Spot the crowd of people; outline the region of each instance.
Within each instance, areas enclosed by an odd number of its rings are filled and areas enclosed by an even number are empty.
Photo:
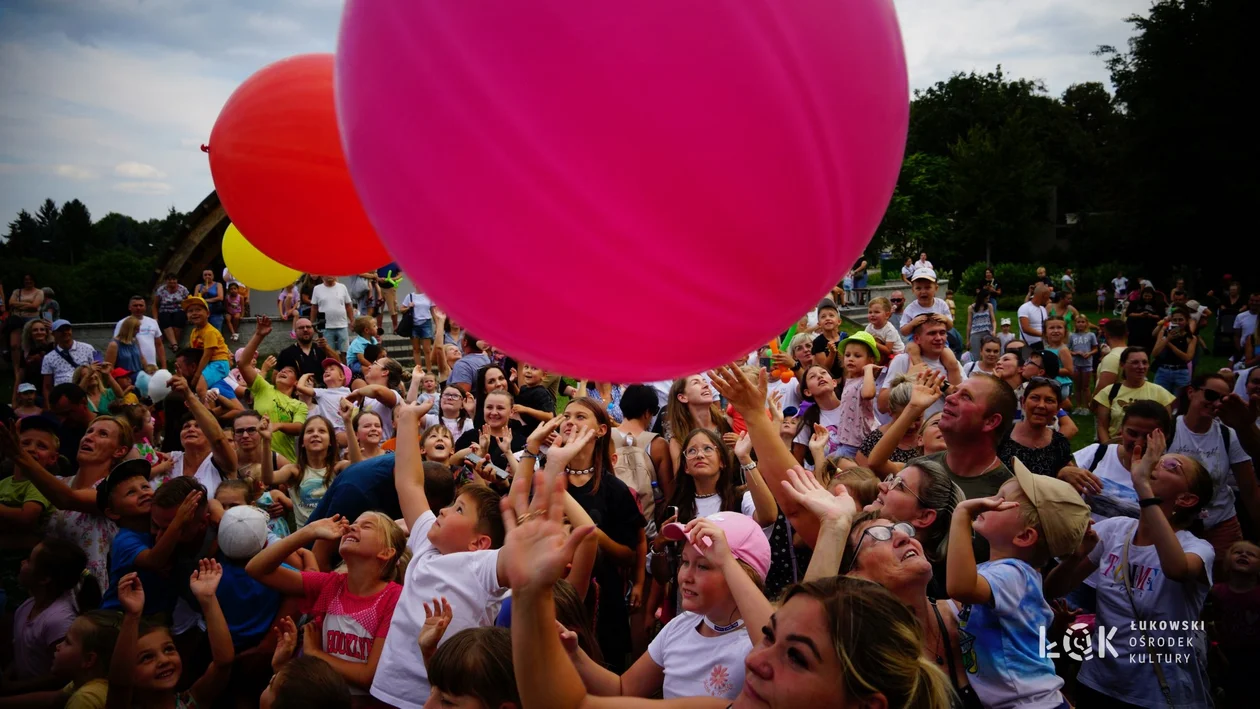
[[[640,707],[656,699],[675,707],[1199,707],[1248,705],[1247,669],[1260,655],[1260,491],[1251,459],[1260,454],[1260,351],[1255,342],[1260,299],[1231,282],[1202,306],[1179,281],[1166,299],[1150,282],[1100,284],[1095,321],[1072,305],[1077,286],[1070,270],[1052,279],[1042,268],[1014,318],[998,317],[1000,286],[990,269],[967,301],[939,291],[936,269],[925,252],[905,260],[902,290],[871,298],[865,259],[781,343],[734,363],[667,382],[587,382],[519,360],[461,328],[422,292],[401,293],[397,266],[348,278],[305,276],[279,293],[274,309],[230,276],[207,269],[192,287],[165,276],[154,293],[134,295],[106,348],[86,344],[30,276],[6,297],[3,330],[15,393],[0,413],[0,603],[4,608],[0,707],[329,707]],[[390,357],[381,340],[387,331],[411,341],[412,367]],[[1211,348],[1231,357],[1231,368],[1195,368]],[[1075,451],[1081,425],[1092,418],[1096,437]],[[856,327],[841,310],[865,306],[868,324]]]

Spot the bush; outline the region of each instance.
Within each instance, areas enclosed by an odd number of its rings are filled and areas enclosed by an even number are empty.
[[[40,259],[22,258],[0,261],[0,279],[8,290],[20,287],[22,275],[30,273],[39,287],[52,287],[64,318],[77,322],[112,321],[126,313],[128,300],[132,294],[153,295],[148,290],[153,283],[155,258],[124,249],[111,249],[96,252],[73,266]]]
[[[1066,268],[1073,268],[1078,299],[1083,294],[1092,294],[1100,285],[1110,290],[1110,282],[1120,270],[1133,279],[1140,267],[1117,263],[1099,264],[1080,268],[1072,264],[1063,265],[1046,263],[1000,263],[992,266],[995,277],[1004,292],[998,304],[1006,303],[1009,298],[1017,299],[1016,307],[1023,302],[1028,286],[1036,280],[1036,268],[1045,265],[1048,274],[1056,284]],[[959,292],[971,296],[980,286],[987,265],[981,261],[968,267],[962,274],[962,286]]]

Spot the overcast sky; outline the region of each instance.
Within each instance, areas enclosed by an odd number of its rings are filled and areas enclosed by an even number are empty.
[[[264,64],[297,53],[334,51],[341,0],[0,0],[0,233],[22,207],[33,212],[46,197],[84,200],[96,220],[113,210],[142,219],[163,215],[171,205],[188,212],[213,189],[206,157],[198,148],[208,137],[218,111],[235,86]],[[1150,0],[897,0],[913,88],[924,88],[956,71],[989,71],[1000,63],[1011,76],[1041,79],[1055,96],[1074,83],[1108,80],[1102,61],[1091,53],[1100,43],[1124,46],[1132,30],[1123,18],[1149,8]]]

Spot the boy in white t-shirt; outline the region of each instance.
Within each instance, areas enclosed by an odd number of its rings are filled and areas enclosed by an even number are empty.
[[[912,282],[912,288],[916,296],[916,300],[907,304],[901,319],[900,333],[904,336],[910,336],[927,315],[935,314],[945,321],[948,329],[953,329],[953,318],[949,307],[945,300],[936,297],[937,289],[937,277],[933,269],[921,268],[915,272]]]
[[[1016,333],[1012,332],[1012,323],[1010,318],[1002,318],[1000,321],[1000,329],[997,336],[1004,353],[1007,344],[1013,340],[1018,339]]]
[[[1064,705],[1063,680],[1056,675],[1053,660],[1040,651],[1041,628],[1050,628],[1054,615],[1044,595],[1039,568],[1052,558],[1076,552],[1090,524],[1089,510],[1076,490],[1062,480],[1033,474],[1016,458],[1011,463],[1016,477],[1003,483],[996,497],[968,499],[958,506],[952,517],[947,558],[946,588],[958,617],[960,643],[965,649],[962,663],[972,672],[970,682],[983,706],[1021,706],[1055,708]],[[990,561],[977,565],[973,546],[973,528],[990,543]]]
[[[322,360],[324,388],[314,388],[312,374],[305,374],[299,380],[296,386],[298,393],[314,400],[318,415],[322,416],[329,420],[335,431],[339,446],[346,446],[345,424],[340,415],[340,401],[351,393],[348,385],[351,380],[351,373],[348,366],[333,357]]]
[[[432,688],[417,639],[426,619],[424,603],[440,598],[449,600],[452,616],[442,640],[446,640],[469,628],[492,625],[508,592],[499,553],[505,536],[498,495],[487,486],[466,485],[451,505],[440,511],[440,517],[431,510],[424,489],[424,466],[418,442],[422,416],[428,407],[402,403],[395,414],[398,434],[394,480],[404,520],[410,532],[408,546],[412,554],[370,692],[379,700],[402,709],[423,709]],[[554,457],[560,448],[554,445],[550,450]]]
[[[905,351],[906,346],[898,330],[890,321],[892,309],[891,301],[884,297],[878,297],[871,300],[868,306],[868,323],[864,330],[873,336],[876,341],[881,361],[888,361],[894,356]]]

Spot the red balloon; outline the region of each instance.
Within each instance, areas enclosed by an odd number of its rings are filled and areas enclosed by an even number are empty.
[[[322,275],[343,275],[372,271],[393,260],[380,242],[361,205],[350,175],[339,136],[333,90],[334,61],[333,54],[308,54],[288,58],[261,68],[232,93],[214,124],[209,145],[210,167],[217,194],[232,221],[264,254],[291,268]]]

